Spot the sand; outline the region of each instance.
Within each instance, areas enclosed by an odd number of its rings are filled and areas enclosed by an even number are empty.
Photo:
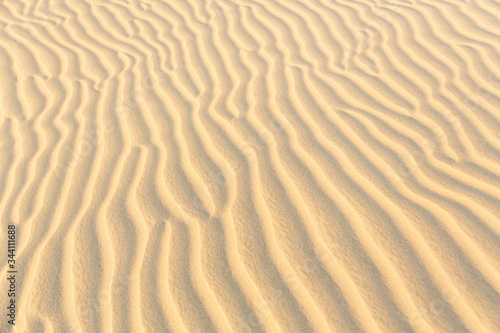
[[[161,0],[46,0],[1,0],[0,7],[0,178],[1,332],[428,332],[500,332],[500,3],[496,0]],[[9,273],[8,243],[9,225],[15,226],[15,273]],[[10,301],[15,300],[15,326],[9,323]],[[13,282],[16,296],[7,295]]]

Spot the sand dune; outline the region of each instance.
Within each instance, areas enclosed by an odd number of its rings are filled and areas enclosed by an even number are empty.
[[[34,1],[3,0],[0,4],[0,212],[3,235],[7,235],[7,225],[16,225],[16,326],[12,326],[4,314],[0,326],[2,332],[500,332],[500,42],[500,4],[494,0],[455,1],[447,0],[306,0]],[[2,236],[2,308],[9,306],[7,237]]]

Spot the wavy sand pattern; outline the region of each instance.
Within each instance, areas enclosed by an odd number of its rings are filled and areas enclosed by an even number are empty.
[[[8,223],[17,225],[17,332],[500,332],[500,3],[496,0],[190,0],[154,1],[84,0],[3,0],[0,4],[0,212],[3,236]],[[2,281],[7,273],[6,250],[2,242]],[[13,330],[3,315],[0,332]],[[0,296],[2,309],[9,302],[3,290]]]

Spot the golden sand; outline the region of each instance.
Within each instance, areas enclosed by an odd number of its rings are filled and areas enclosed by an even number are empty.
[[[422,332],[500,332],[500,3],[496,0],[144,0],[3,0],[0,4],[0,194],[1,313],[0,332],[340,332],[399,333]],[[9,297],[8,226],[15,225],[15,297]],[[9,324],[9,301],[15,299],[15,326]]]

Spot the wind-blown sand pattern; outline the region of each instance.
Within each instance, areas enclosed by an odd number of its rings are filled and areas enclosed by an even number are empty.
[[[0,332],[500,332],[500,3],[495,0],[231,0],[120,1],[116,0],[3,0],[0,4],[0,195],[2,280]],[[15,329],[7,323],[7,224],[16,224],[17,312]]]

